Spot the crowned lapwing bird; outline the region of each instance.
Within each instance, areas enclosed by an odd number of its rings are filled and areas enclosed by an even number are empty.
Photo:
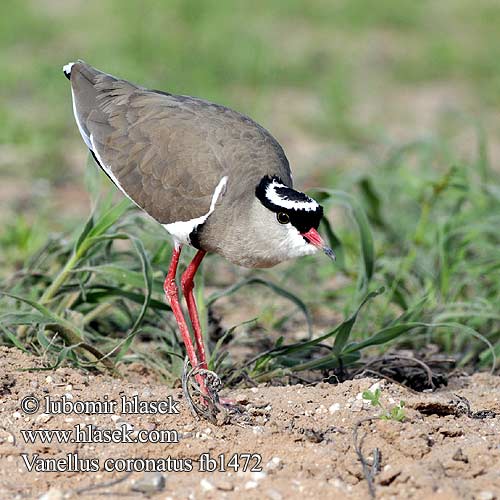
[[[289,163],[281,146],[268,131],[248,117],[227,107],[198,98],[155,90],[151,90],[100,71],[82,61],[63,66],[64,75],[70,80],[74,115],[79,131],[94,160],[123,194],[160,224],[173,239],[173,254],[164,285],[165,294],[176,320],[192,367],[201,369],[197,379],[202,392],[206,392],[202,371],[207,369],[206,353],[193,291],[195,275],[205,255],[210,252],[219,254],[234,264],[250,268],[267,268],[289,259],[312,254],[321,250],[334,259],[333,251],[326,245],[317,231],[324,209],[308,195],[294,189]],[[181,251],[185,244],[198,250],[180,279],[194,338],[194,344],[180,303],[176,277]]]

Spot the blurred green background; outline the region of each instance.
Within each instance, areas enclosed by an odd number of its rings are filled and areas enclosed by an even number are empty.
[[[65,62],[81,58],[106,71],[156,89],[205,97],[245,112],[266,126],[283,144],[301,180],[311,185],[330,171],[350,177],[376,162],[379,150],[402,142],[441,134],[454,135],[453,147],[469,153],[475,146],[471,122],[481,120],[488,128],[491,141],[498,137],[498,107],[500,103],[500,3],[494,0],[455,0],[429,1],[385,0],[374,2],[359,0],[267,1],[162,1],[4,0],[0,7],[1,88],[0,105],[0,152],[2,213],[12,210],[19,214],[19,203],[30,206],[51,195],[68,197],[67,205],[83,203],[72,187],[81,185],[86,154],[72,119],[69,88],[59,69]],[[57,225],[58,219],[73,214],[73,206],[53,216],[50,224]],[[450,111],[464,115],[450,124]]]
[[[375,285],[387,284],[401,300],[388,299],[375,316],[365,320],[363,336],[377,320],[382,324],[424,295],[431,296],[433,314],[448,304],[480,302],[494,309],[498,303],[498,246],[494,228],[498,222],[498,174],[500,170],[500,3],[496,0],[378,0],[238,1],[218,0],[120,1],[72,0],[3,0],[0,7],[0,245],[0,278],[23,266],[26,259],[55,231],[64,234],[86,218],[90,205],[85,183],[88,156],[73,120],[68,82],[60,71],[64,63],[80,58],[105,71],[154,89],[198,96],[224,104],[249,115],[269,129],[283,145],[295,174],[295,183],[302,188],[334,187],[358,196],[374,229],[377,260]],[[346,247],[345,272],[335,272],[318,258],[309,258],[271,270],[268,275],[291,286],[314,309],[321,327],[350,310],[357,274],[358,237],[345,215],[334,208],[330,211],[332,225]],[[498,338],[498,320],[489,315],[476,326],[495,343]],[[453,231],[465,226],[472,230],[457,243]],[[403,285],[394,277],[409,274]],[[464,195],[462,190],[472,186],[477,190]]]

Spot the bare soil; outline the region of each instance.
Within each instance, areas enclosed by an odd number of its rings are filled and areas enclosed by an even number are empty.
[[[359,499],[370,498],[367,477],[372,479],[375,498],[450,499],[500,499],[500,377],[483,373],[452,378],[447,388],[431,393],[415,393],[398,385],[363,377],[336,385],[322,383],[309,387],[301,385],[278,387],[265,386],[232,390],[229,396],[246,408],[246,417],[228,424],[217,426],[193,418],[184,402],[181,389],[168,389],[138,366],[123,379],[91,374],[67,367],[49,371],[24,370],[43,366],[42,360],[12,349],[0,348],[0,499],[43,498],[47,500],[82,497],[87,498],[243,498],[254,499],[336,498]],[[120,415],[120,405],[113,414],[44,414],[41,410],[30,416],[21,409],[21,399],[31,395],[42,401],[47,396],[58,401],[65,395],[68,401],[115,400],[137,396],[140,401],[164,400],[170,395],[179,402],[179,414]],[[94,424],[98,429],[177,430],[179,439],[177,443],[114,444],[76,443],[27,444],[20,431],[28,429],[73,429],[76,424]],[[98,459],[100,468],[108,458],[165,459],[171,456],[171,465],[192,460],[193,472],[131,472],[28,472],[21,453],[27,453],[30,461],[35,453],[42,458],[66,458],[68,454],[77,454],[79,459]],[[405,422],[379,419],[380,410],[361,400],[361,392],[381,387],[381,401],[388,410],[401,400],[405,402]],[[244,457],[239,457],[240,471],[233,470],[227,462],[237,453],[260,454],[262,472],[243,471]],[[226,459],[226,472],[199,472],[197,458],[206,453],[216,460],[223,453]],[[363,470],[360,455],[366,463]]]

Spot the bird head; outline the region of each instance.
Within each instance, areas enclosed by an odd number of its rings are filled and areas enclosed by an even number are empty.
[[[271,224],[273,234],[278,233],[284,251],[291,257],[296,257],[314,253],[318,250],[322,250],[330,259],[335,260],[335,254],[324,242],[317,230],[323,215],[323,209],[321,205],[304,193],[297,191],[283,183],[279,177],[264,176],[256,187],[255,195],[267,212],[266,216],[268,228]]]

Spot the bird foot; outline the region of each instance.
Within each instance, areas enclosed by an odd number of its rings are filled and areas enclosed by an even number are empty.
[[[182,379],[182,384],[184,396],[193,416],[197,418],[204,418],[215,424],[226,423],[230,422],[233,417],[244,414],[243,408],[234,401],[226,398],[220,398],[219,392],[222,387],[222,383],[219,376],[214,372],[210,370],[196,367],[192,368],[188,371],[188,361],[186,358]],[[194,394],[198,396],[199,402],[196,402],[190,389],[194,387]],[[200,380],[200,376],[202,383],[198,385],[192,379],[194,378]],[[219,421],[222,416],[222,422]]]

